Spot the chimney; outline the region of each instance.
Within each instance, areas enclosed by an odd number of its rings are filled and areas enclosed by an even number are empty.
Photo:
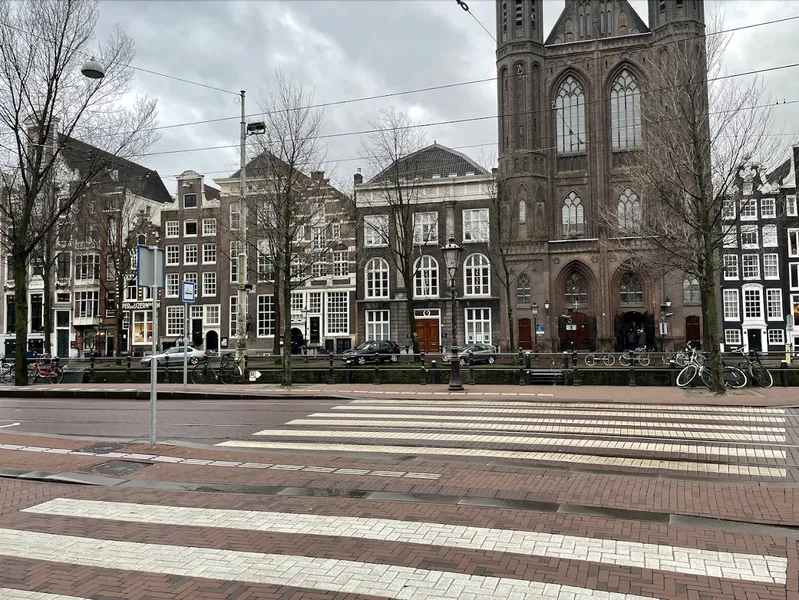
[[[363,183],[363,176],[360,172],[360,169],[357,170],[359,171],[354,174],[354,183],[355,185],[359,185]]]
[[[312,171],[311,173],[311,177],[312,181],[317,182],[322,182],[324,179],[324,171]]]
[[[492,167],[492,175],[496,176],[498,173],[498,168],[494,167],[493,169]]]

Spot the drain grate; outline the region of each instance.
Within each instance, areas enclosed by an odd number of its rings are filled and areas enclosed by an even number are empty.
[[[88,472],[105,475],[116,476],[122,476],[127,475],[151,465],[155,463],[121,460],[112,460],[88,468],[83,470]]]
[[[80,452],[89,452],[97,454],[104,454],[116,451],[126,446],[128,444],[115,442],[99,442],[89,446],[79,449]]]

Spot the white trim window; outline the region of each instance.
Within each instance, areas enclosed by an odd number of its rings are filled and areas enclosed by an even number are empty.
[[[762,198],[760,202],[761,206],[761,218],[764,219],[776,218],[776,202],[775,198]]]
[[[133,311],[132,326],[132,344],[152,344],[153,330],[151,316],[151,311]]]
[[[217,247],[215,243],[203,243],[203,264],[216,264],[217,258]]]
[[[230,243],[229,259],[230,263],[230,283],[238,283],[238,255],[242,246],[240,241],[236,240],[231,240]]]
[[[470,209],[462,211],[463,227],[463,242],[489,242],[489,208],[480,208],[478,209]]]
[[[217,223],[216,218],[204,218],[202,221],[202,233],[203,237],[212,237],[217,235]]]
[[[739,297],[737,289],[723,289],[723,301],[724,319],[730,321],[739,321],[740,319]]]
[[[722,219],[727,220],[735,220],[737,211],[736,210],[736,204],[735,200],[729,199],[725,199],[723,203],[722,212]]]
[[[194,219],[189,220],[184,220],[184,237],[196,237],[198,233],[197,221]]]
[[[799,229],[787,229],[788,247],[788,256],[792,258],[799,257]]]
[[[198,244],[185,244],[184,247],[184,265],[194,265],[198,264]]]
[[[786,216],[799,216],[799,212],[797,210],[797,195],[787,195],[786,198]]]
[[[683,281],[683,301],[684,305],[697,304],[701,304],[701,292],[699,282],[697,278],[687,277]],[[641,292],[640,302],[637,304],[643,304],[643,298]]]
[[[198,203],[197,200],[197,193],[190,193],[186,194],[183,194],[183,209],[190,209],[197,208]]]
[[[413,214],[413,243],[417,245],[432,244],[437,244],[439,239],[438,234],[438,212],[422,212]]]
[[[561,84],[554,100],[557,150],[558,154],[585,153],[587,137],[586,133],[585,98],[582,87],[576,79],[570,75]]]
[[[180,238],[180,226],[179,221],[175,220],[165,221],[165,237],[170,238]]]
[[[327,241],[327,234],[326,229],[323,225],[318,227],[312,227],[312,250],[317,251],[321,251],[326,247]]]
[[[180,245],[169,245],[165,247],[166,255],[166,265],[171,266],[176,266],[180,265]]]
[[[763,275],[765,280],[779,280],[779,255],[776,253],[768,253],[763,255]]]
[[[762,228],[762,247],[778,247],[777,230],[777,226],[772,224],[770,225],[764,225]]]
[[[241,208],[240,204],[236,203],[231,203],[229,209],[229,216],[230,230],[239,230],[241,225]]]
[[[769,329],[767,332],[767,340],[769,345],[773,345],[782,346],[785,344],[784,329]]]
[[[725,344],[729,346],[740,346],[742,342],[741,329],[725,329],[724,333],[725,335]]]
[[[257,300],[257,337],[261,338],[275,335],[275,307],[273,295],[258,295]]]
[[[339,277],[348,276],[350,273],[350,252],[346,251],[333,251],[333,262],[334,276]]]
[[[216,272],[203,272],[202,277],[203,282],[202,291],[202,295],[205,297],[215,297],[217,293],[217,276]]]
[[[390,312],[387,310],[366,310],[366,339],[370,341],[390,340]]]
[[[323,260],[322,261],[318,261],[311,264],[311,278],[319,278],[327,276],[327,262]],[[298,280],[301,276],[301,271],[295,271],[297,275]]]
[[[734,225],[726,230],[723,236],[723,248],[738,248],[737,237],[737,230]]]
[[[758,227],[755,225],[742,225],[740,229],[741,241],[741,247],[744,249],[759,249],[758,240]]]
[[[760,280],[760,269],[759,254],[742,254],[742,272],[744,280]]]
[[[744,287],[742,290],[743,296],[744,320],[752,320],[763,321],[763,307],[762,286],[754,286],[752,287]]]
[[[758,210],[757,199],[752,198],[741,200],[740,215],[740,221],[752,221],[757,220],[758,214]]]
[[[482,254],[472,254],[466,260],[464,264],[464,294],[467,296],[485,296],[490,295],[491,291],[490,280],[490,264],[488,258]]]
[[[199,290],[198,283],[198,274],[195,272],[189,272],[183,274],[184,281],[192,282],[195,286],[195,290]],[[147,287],[142,289],[148,289]]]
[[[327,335],[349,335],[349,292],[328,292],[326,309],[327,317],[326,321],[327,327]]]
[[[465,321],[466,343],[491,343],[491,308],[465,308]]]
[[[723,275],[725,280],[739,280],[739,260],[737,254],[723,254]]]
[[[389,219],[388,215],[381,214],[377,215],[366,215],[364,218],[364,247],[383,247],[388,245],[389,233]]]
[[[238,338],[238,330],[237,313],[238,299],[237,295],[231,295],[229,299],[229,337],[234,338]],[[249,296],[245,296],[245,314],[248,314]]]
[[[766,289],[766,311],[768,320],[783,320],[782,305],[782,290],[777,288],[778,289]]]
[[[341,222],[334,222],[330,224],[331,228],[331,238],[336,241],[340,240],[341,236]]]
[[[74,291],[74,318],[91,318],[99,315],[99,291],[96,290],[92,291]]]
[[[322,314],[322,292],[308,292],[308,304],[309,314]]]
[[[789,286],[792,291],[799,290],[799,263],[789,263]]]
[[[369,299],[389,298],[389,266],[386,260],[378,257],[374,257],[368,262],[365,269],[365,297]]]
[[[183,335],[184,327],[184,305],[178,305],[176,306],[168,306],[166,314],[166,336],[170,337]]]
[[[221,305],[217,304],[204,305],[204,316],[203,320],[204,326],[209,326],[216,327],[220,326]]]
[[[96,254],[80,254],[75,257],[75,279],[79,281],[89,281],[99,279],[100,256]]]
[[[167,273],[165,283],[165,293],[166,297],[178,297],[180,289],[179,273]]]
[[[439,289],[439,269],[437,260],[430,255],[425,255],[417,259],[414,268],[414,298],[433,298],[438,297]]]

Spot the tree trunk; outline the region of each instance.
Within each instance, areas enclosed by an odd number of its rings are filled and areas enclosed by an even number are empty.
[[[276,357],[281,356],[280,337],[282,328],[281,293],[282,288],[279,274],[276,274],[273,288],[275,312],[275,330],[273,348],[273,355]]]
[[[51,277],[52,272],[52,268],[48,266],[49,262],[46,262],[42,273],[43,277],[43,316],[44,340],[43,351],[51,354],[51,356],[57,355],[52,346],[53,322],[53,289]]]
[[[514,322],[512,305],[511,300],[511,284],[506,280],[506,284],[504,285],[506,298],[509,333],[509,352],[514,352],[515,350]],[[533,332],[533,345],[535,341],[535,332]],[[519,344],[522,342],[519,339]]]
[[[27,272],[26,263],[23,257],[14,253],[14,264],[15,290],[14,294],[15,300],[15,386],[26,386],[28,382],[27,347],[28,331]]]
[[[700,289],[702,304],[703,325],[705,329],[706,349],[709,354],[709,367],[711,371],[711,390],[718,395],[726,394],[723,378],[723,364],[720,350],[718,326],[717,303],[715,291],[715,273],[707,273],[707,269],[712,271],[709,265],[713,263],[708,262],[705,267],[706,271],[700,278]]]
[[[286,283],[283,287],[282,291],[283,319],[283,354],[282,377],[281,386],[288,387],[292,386],[291,339],[291,312],[290,308],[291,294],[291,286]]]

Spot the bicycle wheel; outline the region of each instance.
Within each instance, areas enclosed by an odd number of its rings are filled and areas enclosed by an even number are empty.
[[[637,359],[640,365],[645,367],[650,365],[651,360],[648,354],[644,354],[637,357]]]
[[[31,385],[35,384],[37,380],[38,376],[37,370],[35,368],[33,369],[28,371],[28,384]]]
[[[685,387],[691,384],[697,374],[697,369],[696,365],[690,364],[682,369],[678,375],[676,381],[677,387]]]
[[[702,365],[699,370],[699,374],[702,381],[705,386],[709,388],[711,387],[711,371],[706,365]]]
[[[52,366],[50,372],[48,376],[48,380],[52,383],[59,384],[63,381],[64,373],[62,368],[58,366]]]
[[[585,356],[584,360],[586,365],[589,366],[594,366],[596,363],[596,358],[594,354],[590,353]]]
[[[747,378],[745,373],[736,367],[728,366],[724,366],[723,377],[725,386],[730,387],[735,389],[739,389],[745,386],[747,382]]]
[[[205,383],[206,378],[205,371],[205,365],[198,365],[192,370],[191,378],[193,383],[197,384],[201,384]]]
[[[609,367],[613,366],[615,363],[615,359],[613,355],[609,353],[603,357],[603,361],[606,366]]]
[[[241,368],[236,364],[231,363],[222,367],[219,373],[219,378],[223,384],[230,385],[241,382],[242,373]]]
[[[628,352],[622,353],[619,358],[619,363],[623,366],[627,367],[630,366],[631,360],[630,354]]]
[[[767,388],[773,386],[773,378],[771,374],[762,364],[756,363],[750,365],[749,372],[752,378],[753,383],[761,387]]]

